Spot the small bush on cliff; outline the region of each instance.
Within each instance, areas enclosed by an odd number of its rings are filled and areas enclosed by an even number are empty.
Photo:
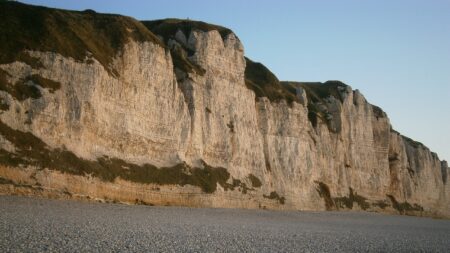
[[[36,86],[32,85],[26,83],[26,80],[19,81],[18,83],[14,84],[10,83],[7,78],[10,75],[5,71],[1,69],[0,70],[0,90],[8,93],[13,97],[20,101],[22,101],[29,98],[33,98],[36,99],[41,97],[41,93],[40,91]]]
[[[47,88],[52,93],[61,87],[60,83],[47,79],[35,74],[27,77],[25,79],[21,80],[14,84],[11,84],[6,78],[10,75],[2,69],[0,69],[0,90],[9,93],[11,96],[20,101],[30,98],[36,99],[42,97],[41,91],[34,85],[38,85],[43,88]]]
[[[277,200],[281,205],[285,204],[285,197],[281,197],[276,191],[272,191],[269,195],[263,195],[264,198],[272,199]]]
[[[320,197],[322,197],[325,203],[325,206],[326,210],[332,210],[335,205],[334,206],[334,201],[332,200],[330,191],[328,185],[322,182],[316,181],[315,182],[317,185],[316,189],[319,194]]]
[[[258,178],[254,175],[253,174],[249,174],[248,177],[250,180],[252,184],[252,187],[257,188],[262,186],[262,183],[259,178]]]

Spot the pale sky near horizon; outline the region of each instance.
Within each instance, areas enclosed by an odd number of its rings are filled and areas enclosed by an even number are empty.
[[[394,129],[411,138],[423,143],[439,155],[440,159],[450,160],[450,0],[379,0],[301,1],[237,0],[217,1],[209,0],[173,1],[103,0],[96,1],[88,0],[69,1],[53,0],[26,0],[20,2],[51,7],[77,10],[92,9],[98,12],[115,13],[130,16],[140,20],[149,20],[173,17],[178,18],[188,18],[225,26],[233,30],[244,44],[246,55],[253,60],[261,62],[277,75],[280,80],[311,81],[341,80],[355,89],[359,89],[371,103],[379,106],[388,114]]]

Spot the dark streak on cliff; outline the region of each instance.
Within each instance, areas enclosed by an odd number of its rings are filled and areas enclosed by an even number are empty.
[[[204,193],[211,193],[215,192],[218,184],[227,190],[233,190],[237,185],[227,184],[230,175],[225,168],[213,167],[203,162],[203,168],[194,168],[182,163],[171,167],[159,168],[150,164],[138,165],[126,162],[120,159],[107,157],[101,157],[94,161],[80,158],[73,153],[69,151],[61,149],[52,149],[45,144],[42,140],[30,133],[12,129],[4,123],[0,121],[0,134],[10,142],[14,144],[16,151],[10,152],[4,149],[0,149],[0,164],[16,167],[32,165],[43,169],[45,168],[75,175],[91,175],[99,178],[103,180],[112,182],[119,177],[125,180],[140,183],[151,183],[163,185],[192,185],[200,187]]]

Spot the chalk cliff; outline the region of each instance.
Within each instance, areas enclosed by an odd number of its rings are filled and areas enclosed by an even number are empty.
[[[310,210],[363,210],[450,217],[449,166],[425,146],[393,131],[386,113],[367,102],[361,93],[338,81],[319,83],[281,82],[264,66],[245,57],[243,45],[232,31],[222,27],[194,21],[172,19],[140,22],[131,18],[91,11],[77,12],[1,2],[0,49],[0,193],[33,195],[60,198],[92,199],[142,204]]]

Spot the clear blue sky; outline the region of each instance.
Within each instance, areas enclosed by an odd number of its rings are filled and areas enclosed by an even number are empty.
[[[117,13],[134,17],[141,20],[150,20],[170,17],[187,18],[218,24],[231,28],[239,37],[244,44],[247,56],[254,60],[262,62],[278,76],[280,80],[313,81],[340,80],[363,92],[369,102],[381,106],[388,114],[394,128],[403,134],[423,143],[438,154],[441,159],[450,160],[450,1],[446,0],[379,0],[367,1],[355,0],[303,1],[235,0],[219,1],[209,0],[171,1],[101,0],[97,1],[87,0],[68,1],[54,0],[27,0],[26,3],[76,10],[93,9],[99,12]]]

